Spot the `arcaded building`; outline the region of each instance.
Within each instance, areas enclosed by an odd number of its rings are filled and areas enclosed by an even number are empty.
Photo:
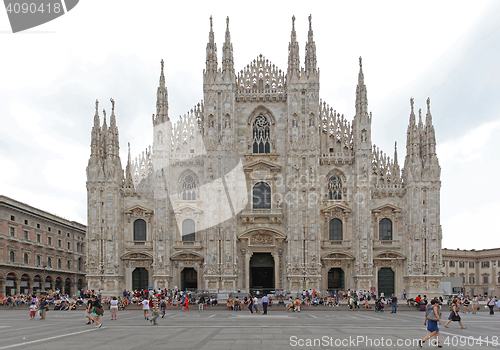
[[[113,99],[109,116],[96,105],[87,173],[88,207],[88,282],[91,287],[114,295],[121,290],[153,287],[223,291],[286,290],[296,292],[311,288],[324,292],[342,289],[373,290],[386,293],[439,294],[441,277],[440,168],[436,152],[436,142],[429,100],[417,102],[424,110],[414,108],[414,100],[410,99],[406,152],[401,171],[396,146],[389,156],[373,144],[371,129],[378,117],[368,111],[368,96],[361,59],[353,99],[355,115],[348,118],[321,100],[320,80],[310,16],[308,40],[305,46],[305,59],[301,62],[293,18],[287,65],[283,70],[260,54],[239,72],[235,71],[228,19],[220,63],[211,21],[203,74],[203,99],[175,122],[170,121],[168,95],[162,60],[153,125],[152,145],[133,161],[130,152],[124,169],[119,154],[119,136]]]
[[[5,196],[0,195],[0,296],[23,294],[60,290],[61,293],[72,295],[79,289],[86,288],[85,268],[86,256],[86,226],[73,221],[70,221]]]

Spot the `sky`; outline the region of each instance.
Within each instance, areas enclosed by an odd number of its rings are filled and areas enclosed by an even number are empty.
[[[368,94],[369,110],[373,113],[372,142],[392,157],[397,141],[399,163],[403,166],[411,96],[415,101],[415,108],[426,108],[426,98],[430,97],[437,142],[437,153],[441,167],[441,219],[444,249],[482,249],[500,247],[500,225],[496,218],[500,210],[500,187],[496,183],[500,166],[500,83],[500,2],[480,0],[472,1],[308,1],[269,2],[197,1],[173,2],[150,0],[137,2],[84,0],[64,16],[32,29],[12,34],[6,12],[0,11],[0,193],[64,218],[87,224],[86,168],[90,154],[90,138],[96,99],[100,101],[100,109],[111,110],[110,97],[116,101],[115,113],[120,134],[120,155],[124,167],[127,157],[127,142],[131,142],[131,153],[134,158],[153,142],[151,116],[155,111],[156,97],[161,59],[165,60],[165,74],[169,97],[169,116],[174,121],[203,99],[202,82],[210,15],[212,16],[220,66],[227,17],[229,15],[235,65],[237,73],[261,53],[281,69],[286,70],[292,18],[294,14],[302,66],[308,29],[308,17],[311,13],[320,74],[320,98],[349,119],[354,115],[359,56],[363,56],[363,68]]]

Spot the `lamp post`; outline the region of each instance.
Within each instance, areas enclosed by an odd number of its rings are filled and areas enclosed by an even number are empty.
[[[43,270],[43,275],[42,288],[42,292],[43,292],[47,291],[45,289],[45,283],[46,275],[45,270],[47,266],[47,263],[43,262],[42,264]]]

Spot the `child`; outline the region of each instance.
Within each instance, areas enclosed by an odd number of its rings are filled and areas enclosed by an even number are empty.
[[[36,314],[37,308],[35,303],[33,301],[30,306],[30,319],[34,319]]]
[[[150,321],[151,325],[157,325],[156,319],[159,317],[159,312],[156,306],[157,305],[154,305],[152,313],[152,317]]]

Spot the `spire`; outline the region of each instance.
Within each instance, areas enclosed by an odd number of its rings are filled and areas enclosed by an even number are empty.
[[[234,72],[233,49],[230,35],[229,26],[229,17],[226,18],[227,28],[226,26],[225,41],[223,47],[222,68],[223,72],[223,76],[234,80]]]
[[[212,16],[210,16],[210,24],[209,41],[207,45],[206,52],[206,67],[205,74],[214,74],[214,76],[217,69],[217,50],[216,45],[214,41],[214,34],[213,29]]]
[[[159,82],[159,86],[157,90],[157,95],[156,110],[157,108],[156,118],[157,119],[153,118],[153,124],[156,125],[169,121],[168,112],[168,92],[165,84],[164,69],[164,62],[162,58],[161,63],[161,70]]]
[[[426,122],[426,126],[431,126],[432,124],[432,116],[430,110],[430,98],[428,98],[427,101],[427,105]]]
[[[435,132],[434,127],[432,123],[432,116],[430,110],[430,98],[428,98],[427,101],[427,111],[426,116],[425,133],[427,140],[426,144],[428,145],[428,154],[431,156],[436,155],[436,145]]]
[[[415,121],[414,106],[414,100],[412,96],[410,99],[410,103],[411,109],[409,123],[407,130],[407,136],[406,151],[407,157],[411,155],[412,155],[412,149],[413,151],[412,143],[414,130],[416,127]]]
[[[95,108],[94,123],[94,127],[100,127],[99,113],[98,110],[99,101],[96,98],[95,104]]]
[[[110,118],[110,127],[113,128],[113,131],[116,127],[116,120],[114,112],[115,104],[115,100],[114,102],[113,98],[110,98],[110,101],[112,105],[112,112]]]
[[[128,143],[128,158],[126,167],[125,172],[125,188],[132,188],[134,187],[133,182],[131,171],[131,160],[130,143]]]
[[[397,165],[398,165],[397,149],[397,141],[395,142],[394,157],[394,164]]]
[[[358,83],[356,93],[356,116],[360,116],[362,118],[360,122],[363,122],[363,118],[368,115],[367,108],[368,104],[367,97],[367,92],[366,87],[364,83],[364,76],[362,68],[362,57],[359,57],[359,65],[360,67],[358,77]]]
[[[299,46],[296,40],[296,35],[294,23],[295,21],[295,15],[292,18],[292,25],[291,40],[289,44],[288,54],[288,74],[289,78],[295,74],[297,78],[299,77],[300,67]]]
[[[307,76],[309,77],[311,73],[316,73],[316,48],[315,43],[313,38],[312,21],[312,17],[310,14],[308,18],[310,20],[309,21],[308,41],[306,45],[305,64],[305,68]]]

